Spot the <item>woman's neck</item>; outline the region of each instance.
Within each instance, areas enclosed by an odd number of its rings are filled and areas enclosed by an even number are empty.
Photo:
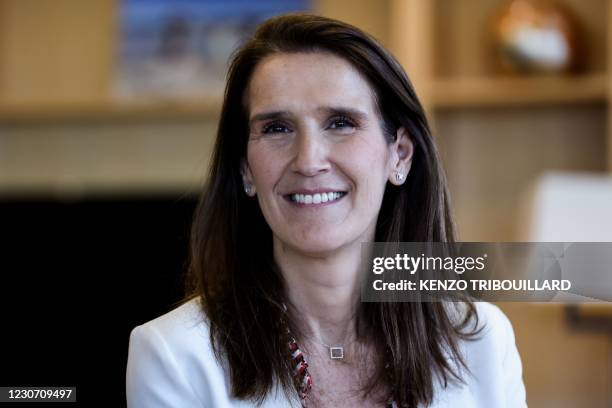
[[[294,309],[293,313],[300,316],[300,320],[296,322],[300,331],[312,340],[332,345],[340,345],[351,340],[355,331],[356,315],[359,299],[361,247],[357,244],[336,251],[332,254],[320,255],[315,256],[301,253],[290,248],[275,240],[274,245],[275,260],[283,274],[288,292],[289,307]]]

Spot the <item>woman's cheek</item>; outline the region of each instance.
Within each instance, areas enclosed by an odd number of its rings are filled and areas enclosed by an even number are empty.
[[[269,149],[264,148],[260,146],[255,147],[249,152],[248,157],[255,184],[262,188],[271,188],[270,184],[273,184],[277,171],[276,166],[278,166],[280,159],[279,155]]]

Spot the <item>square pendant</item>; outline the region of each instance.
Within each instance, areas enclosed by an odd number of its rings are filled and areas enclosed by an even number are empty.
[[[343,347],[331,347],[329,348],[330,354],[330,358],[333,359],[343,359],[344,357]]]

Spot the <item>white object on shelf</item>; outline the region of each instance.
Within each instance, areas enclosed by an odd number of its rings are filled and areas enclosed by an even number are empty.
[[[547,173],[536,183],[533,193],[527,237],[528,241],[555,242],[605,242],[612,241],[612,177],[604,174],[588,173]]]
[[[531,204],[529,212],[530,221],[527,226],[526,240],[544,242],[607,242],[612,241],[612,177],[604,174],[582,173],[546,173],[535,185],[530,198]],[[552,300],[553,302],[574,303],[592,302],[596,299],[571,293],[559,292]],[[608,286],[608,280],[604,279],[601,284]]]

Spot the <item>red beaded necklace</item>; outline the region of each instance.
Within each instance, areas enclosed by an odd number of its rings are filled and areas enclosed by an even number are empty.
[[[288,345],[294,369],[293,373],[295,378],[298,389],[298,393],[303,407],[305,407],[305,401],[312,388],[313,383],[312,378],[308,370],[308,364],[303,353],[299,347],[295,338],[291,333],[287,325]],[[398,408],[397,404],[392,398],[385,404],[385,408]]]

